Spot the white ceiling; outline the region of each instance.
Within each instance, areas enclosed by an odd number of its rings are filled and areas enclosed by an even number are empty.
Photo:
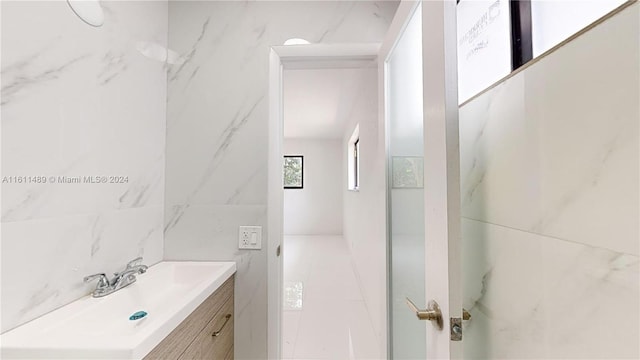
[[[353,68],[349,69],[313,69],[285,70],[283,77],[284,109],[284,138],[342,138],[345,121],[351,114],[356,99],[365,83],[365,77],[371,70]]]

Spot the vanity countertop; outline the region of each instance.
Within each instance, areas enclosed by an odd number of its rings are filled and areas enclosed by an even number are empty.
[[[138,275],[138,280],[131,285],[105,297],[99,298],[87,296],[5,333],[0,336],[1,359],[140,359],[148,353],[210,295],[236,272],[235,262],[161,262],[150,267],[145,274]],[[130,316],[139,311],[144,311],[148,315],[137,320],[129,320]]]

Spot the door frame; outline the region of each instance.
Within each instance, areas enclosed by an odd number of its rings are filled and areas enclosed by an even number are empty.
[[[427,359],[443,358],[446,353],[449,359],[462,359],[463,353],[462,340],[455,341],[451,339],[453,319],[462,319],[461,208],[460,195],[459,128],[457,37],[456,1],[450,0],[422,1],[423,37],[423,68],[424,170],[426,174],[442,174],[442,176],[425,176],[424,182],[425,194],[425,237],[432,241],[425,241],[425,285],[426,299],[432,298],[439,301],[444,319],[444,330],[438,333],[433,326],[427,326],[427,341],[432,345],[427,347]]]
[[[282,256],[278,256],[277,251],[280,246],[281,254],[286,250],[282,248],[284,214],[283,210],[284,194],[282,173],[283,159],[284,122],[283,115],[283,73],[285,69],[303,69],[350,68],[377,65],[380,43],[356,43],[354,44],[319,44],[280,46],[271,46],[269,65],[269,109],[268,132],[268,164],[267,235],[266,249],[267,257],[267,351],[268,359],[281,359],[282,317],[283,265]]]

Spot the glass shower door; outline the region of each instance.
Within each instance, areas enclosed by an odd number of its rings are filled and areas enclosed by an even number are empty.
[[[424,222],[423,119],[422,57],[422,30],[419,5],[414,12],[386,62],[387,103],[388,164],[390,253],[391,271],[390,288],[391,334],[391,354],[393,359],[426,359],[426,328],[424,322],[416,320],[416,316],[407,308],[406,301],[407,296],[417,304],[426,304],[425,293]]]
[[[384,60],[384,101],[387,142],[389,261],[389,354],[392,359],[438,359],[461,358],[462,315],[460,277],[460,216],[457,82],[456,71],[455,1],[434,1],[402,2],[390,27],[390,35],[382,47],[380,58]]]

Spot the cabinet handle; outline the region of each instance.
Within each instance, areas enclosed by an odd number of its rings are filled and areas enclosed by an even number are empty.
[[[213,332],[212,337],[216,337],[219,336],[222,331],[229,321],[232,316],[231,314],[227,314],[225,317],[225,321],[224,322],[218,331]]]

